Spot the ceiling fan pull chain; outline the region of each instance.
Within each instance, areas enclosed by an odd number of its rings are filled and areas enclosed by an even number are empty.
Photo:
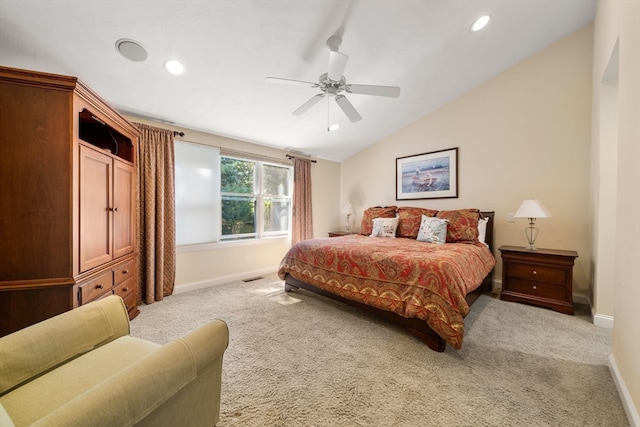
[[[327,132],[329,132],[331,131],[330,124],[330,103],[329,96],[327,96]]]

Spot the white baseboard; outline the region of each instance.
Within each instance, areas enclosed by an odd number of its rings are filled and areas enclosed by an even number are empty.
[[[572,295],[572,299],[574,303],[591,306],[589,302],[590,302],[588,296],[585,294],[577,293],[573,293]]]
[[[613,329],[614,323],[614,317],[612,316],[595,313],[592,313],[593,325],[608,329]]]
[[[618,370],[613,353],[609,357],[609,366],[617,389],[619,394],[626,414],[631,427],[640,427],[640,415],[632,399],[628,389]]]
[[[210,287],[224,284],[236,281],[243,280],[277,272],[277,267],[269,267],[261,269],[253,270],[230,275],[213,278],[195,282],[190,282],[176,285],[174,288],[173,294],[179,294]]]
[[[495,279],[494,277],[492,291],[491,293],[498,295],[500,295],[500,293],[502,289],[502,280],[500,279]]]
[[[609,315],[600,314],[595,311],[593,302],[589,296],[585,296],[586,300],[586,304],[590,307],[591,313],[592,323],[596,326],[608,329],[613,329],[614,323],[614,317]]]

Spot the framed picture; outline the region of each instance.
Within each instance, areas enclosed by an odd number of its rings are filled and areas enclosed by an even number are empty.
[[[440,198],[458,198],[458,187],[457,183],[458,175],[457,158],[458,148],[456,148],[397,158],[396,163],[396,200],[406,200]]]

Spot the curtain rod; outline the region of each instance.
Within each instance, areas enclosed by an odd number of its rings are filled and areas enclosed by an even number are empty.
[[[220,146],[216,146],[221,152],[254,158],[256,158],[280,163],[284,162],[284,160],[279,158],[272,157],[264,155],[236,150]],[[177,131],[173,131],[174,137],[184,137],[186,133]],[[286,157],[291,160],[295,159],[296,157],[287,153]],[[313,163],[317,163],[317,160],[307,159]],[[199,143],[199,144],[204,145],[211,146],[211,145]]]
[[[290,159],[296,159],[296,157],[292,155],[287,154],[286,157]],[[317,160],[309,159],[301,157],[299,157],[310,161],[313,163],[317,163]]]

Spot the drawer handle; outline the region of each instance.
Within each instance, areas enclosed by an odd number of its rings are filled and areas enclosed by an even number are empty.
[[[130,270],[126,269],[122,271],[123,274],[127,274],[130,272],[128,271]]]
[[[536,287],[535,285],[531,287],[535,290],[537,289],[537,286]]]
[[[127,292],[128,291],[128,287],[126,287],[122,289],[124,290],[122,291]]]
[[[534,271],[533,269],[532,274],[537,275],[537,271],[535,269]]]
[[[99,289],[103,289],[104,287],[104,285],[103,284],[100,284],[96,285],[96,288]]]

